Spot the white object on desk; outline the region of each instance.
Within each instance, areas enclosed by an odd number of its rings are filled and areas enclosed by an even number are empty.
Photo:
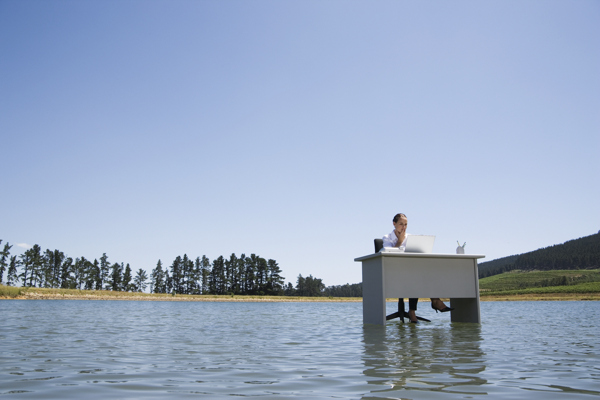
[[[380,252],[387,253],[403,253],[404,251],[404,249],[403,248],[393,247],[383,247],[380,251]]]

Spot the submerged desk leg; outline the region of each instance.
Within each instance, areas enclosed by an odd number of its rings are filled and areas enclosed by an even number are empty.
[[[372,324],[385,325],[386,319],[386,300],[384,292],[384,286],[383,267],[381,258],[362,261],[363,300],[363,323],[368,324]]]
[[[458,322],[481,323],[480,310],[479,282],[478,277],[478,272],[477,259],[473,259],[473,267],[474,297],[470,298],[451,298],[451,307],[455,308],[455,310],[451,312],[451,322]]]
[[[451,322],[458,322],[481,323],[480,314],[479,298],[451,298],[450,301],[451,307],[455,308],[455,310],[451,312]]]

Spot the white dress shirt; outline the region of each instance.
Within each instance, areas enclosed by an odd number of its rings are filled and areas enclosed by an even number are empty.
[[[383,247],[396,247],[398,240],[397,236],[396,235],[394,230],[390,234],[386,235],[382,238],[383,240]],[[406,234],[405,238],[401,245],[398,247],[403,251],[405,250],[407,238],[409,234]]]

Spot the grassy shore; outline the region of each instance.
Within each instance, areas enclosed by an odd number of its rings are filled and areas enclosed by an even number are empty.
[[[225,295],[180,295],[106,291],[94,290],[61,289],[41,288],[15,287],[0,285],[0,299],[37,300],[46,299],[99,300],[163,301],[171,301],[254,302],[361,302],[363,298],[351,297],[310,297],[288,296],[259,296]],[[481,301],[526,301],[559,300],[600,300],[600,292],[580,293],[564,293],[547,291],[551,288],[543,288],[548,292],[515,293],[481,292]],[[397,299],[389,299],[390,302]],[[421,301],[429,301],[425,299]]]
[[[147,301],[210,301],[214,302],[218,301],[239,302],[355,302],[362,301],[362,298],[329,297],[272,296],[232,295],[181,295],[128,292],[107,291],[101,290],[88,290],[16,287],[12,287],[0,285],[0,299],[36,300],[45,299],[102,300],[124,300]]]

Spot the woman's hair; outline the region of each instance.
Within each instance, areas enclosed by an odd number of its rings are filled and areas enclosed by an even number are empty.
[[[407,218],[405,214],[401,213],[399,213],[395,215],[393,219],[393,223],[397,223],[399,219],[403,218]]]

